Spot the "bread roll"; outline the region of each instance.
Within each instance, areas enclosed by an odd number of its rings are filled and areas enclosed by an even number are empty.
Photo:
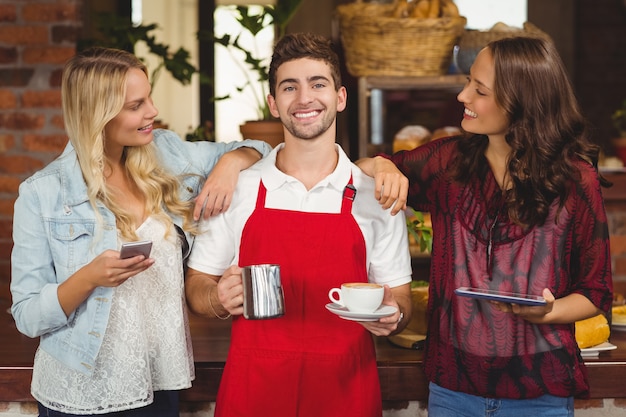
[[[429,142],[431,138],[431,132],[423,126],[417,125],[411,125],[403,128],[395,135],[393,143],[393,151],[394,153],[400,150],[410,150]]]
[[[430,1],[431,0],[417,0],[413,8],[411,15],[411,17],[416,18],[428,18],[430,11],[431,6]]]
[[[575,324],[575,338],[580,349],[588,348],[608,341],[610,334],[610,329],[607,321],[603,314],[598,315],[585,320],[577,321]]]
[[[458,8],[454,2],[453,0],[442,0],[441,2],[441,6],[442,16],[445,17],[459,17],[460,15]]]
[[[397,0],[394,8],[393,17],[398,18],[403,18],[408,17],[409,13],[409,5],[407,1],[408,0]]]
[[[443,137],[447,137],[459,135],[462,133],[461,129],[457,127],[451,126],[444,126],[446,127],[439,128],[437,129],[433,132],[430,140],[432,141]]]
[[[440,0],[431,0],[430,3],[430,7],[428,15],[428,18],[438,18],[440,14],[441,10],[441,7]]]

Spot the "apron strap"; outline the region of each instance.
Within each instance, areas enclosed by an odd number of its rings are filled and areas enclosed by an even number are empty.
[[[357,191],[353,184],[353,179],[352,174],[348,183],[344,189],[342,202],[341,213],[344,214],[351,214],[352,206]]]
[[[261,209],[265,207],[265,203],[266,195],[267,191],[261,179],[259,187],[256,204],[256,209]]]

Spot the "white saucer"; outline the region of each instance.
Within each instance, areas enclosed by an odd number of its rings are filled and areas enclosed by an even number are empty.
[[[608,342],[604,342],[604,343],[587,348],[581,350],[581,355],[584,359],[584,357],[597,357],[601,351],[605,351],[617,349],[617,346],[612,344]]]
[[[328,303],[325,307],[331,312],[346,320],[359,321],[378,321],[378,319],[392,315],[396,313],[397,308],[392,306],[384,305],[375,311],[371,313],[367,313],[351,312],[347,308],[335,303]]]

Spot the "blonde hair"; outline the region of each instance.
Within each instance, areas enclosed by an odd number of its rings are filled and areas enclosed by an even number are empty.
[[[146,67],[137,57],[126,51],[98,47],[89,49],[78,54],[67,63],[64,69],[62,81],[62,104],[65,127],[70,141],[75,149],[80,167],[87,186],[88,198],[96,214],[98,222],[102,224],[102,218],[97,207],[97,202],[101,201],[115,216],[117,228],[122,236],[129,240],[137,240],[136,229],[131,213],[118,204],[112,197],[112,189],[108,188],[104,174],[106,160],[104,146],[104,128],[122,109],[125,99],[127,75],[132,68],[140,69],[148,76]],[[151,143],[147,145],[126,147],[123,156],[128,178],[132,180],[145,198],[146,211],[167,225],[167,230],[171,230],[172,220],[164,209],[184,219],[183,229],[196,233],[192,217],[193,201],[181,201],[179,195],[180,179],[161,167],[156,147]]]

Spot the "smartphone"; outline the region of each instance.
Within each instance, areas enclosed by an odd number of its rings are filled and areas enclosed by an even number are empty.
[[[470,297],[472,298],[488,300],[514,304],[534,306],[541,306],[547,304],[544,298],[540,296],[498,291],[493,290],[465,287],[460,287],[455,290],[455,293],[460,296]]]
[[[120,252],[120,258],[125,259],[133,257],[139,255],[143,255],[147,258],[149,258],[152,246],[152,241],[138,241],[136,242],[130,242],[122,244]]]

